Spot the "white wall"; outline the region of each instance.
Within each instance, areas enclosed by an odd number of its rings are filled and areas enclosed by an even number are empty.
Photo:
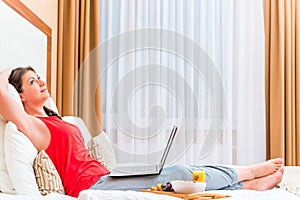
[[[1,57],[0,62],[0,68],[10,67],[25,66],[29,65],[34,67],[40,75],[44,78],[46,77],[46,68],[44,67],[47,63],[47,36],[42,32],[25,19],[4,3],[5,2],[0,1],[0,11],[1,15],[0,20],[0,25],[1,29],[0,36],[0,53]]]
[[[52,64],[51,94],[55,100],[56,86],[56,68],[57,56],[56,58],[57,50],[57,24],[58,4],[57,0],[40,1],[26,0],[21,0],[21,2],[27,6],[31,10],[52,29],[52,58],[51,62]],[[2,54],[0,49],[1,60],[6,59],[5,63],[0,61],[0,69],[7,65],[12,66],[18,65],[31,64],[35,67],[42,62],[39,60],[44,60],[43,56],[47,55],[45,53],[36,51],[36,49],[40,49],[38,41],[43,39],[33,33],[29,34],[37,38],[33,41],[23,34],[26,33],[24,30],[19,30],[22,34],[21,40],[24,42],[24,45],[20,45],[18,41],[14,41],[15,36],[12,34],[4,35],[3,28],[1,26],[0,38],[1,46],[5,45],[8,48],[14,49],[12,45],[17,45],[19,52],[28,53],[29,49],[30,50],[29,54],[36,55],[36,60],[33,61],[27,60],[23,57],[23,61],[16,59],[23,56],[18,55],[14,58],[3,56],[6,54]],[[5,26],[10,26],[10,28],[14,28],[17,23],[13,23],[5,17],[1,11],[0,22],[5,23]],[[1,0],[0,4],[4,4]],[[45,73],[44,71],[40,73]]]

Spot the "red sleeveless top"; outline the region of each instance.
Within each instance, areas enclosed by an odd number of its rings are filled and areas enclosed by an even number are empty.
[[[54,116],[50,117],[39,117],[39,119],[43,121],[48,128],[50,132],[51,136],[51,140],[46,152],[49,156],[54,164],[62,180],[66,194],[74,197],[78,197],[80,191],[90,188],[94,184],[98,181],[100,177],[109,173],[109,171],[100,163],[97,160],[93,159],[85,147],[83,137],[78,127],[74,125],[64,121]]]

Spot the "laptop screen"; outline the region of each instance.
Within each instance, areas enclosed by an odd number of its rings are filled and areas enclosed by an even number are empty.
[[[169,138],[165,149],[161,159],[160,164],[162,166],[164,166],[165,162],[167,158],[167,156],[171,147],[173,141],[175,137],[177,130],[177,126],[173,126],[172,131]]]

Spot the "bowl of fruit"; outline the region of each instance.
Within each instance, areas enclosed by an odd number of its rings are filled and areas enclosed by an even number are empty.
[[[174,192],[173,188],[172,187],[171,182],[168,182],[164,184],[159,183],[161,184],[156,184],[156,186],[152,186],[150,189],[150,191],[157,191],[170,192]]]
[[[177,193],[188,194],[200,192],[204,192],[206,187],[206,182],[186,181],[188,180],[175,180],[171,181],[171,182],[173,190]]]

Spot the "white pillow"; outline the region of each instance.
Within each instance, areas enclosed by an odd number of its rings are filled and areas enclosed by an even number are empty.
[[[12,184],[8,173],[6,164],[5,160],[4,143],[4,132],[6,123],[4,120],[0,119],[0,191],[4,193],[14,194],[16,193]]]
[[[16,193],[12,184],[9,176],[7,170],[7,168],[5,160],[4,145],[4,134],[5,126],[7,122],[2,116],[1,114],[0,116],[0,190],[1,192],[14,194]],[[23,107],[21,100],[18,93],[15,88],[15,87],[10,84],[8,86],[8,90],[9,94],[11,94],[13,98],[19,105]]]
[[[34,160],[37,155],[37,150],[31,142],[23,133],[19,131],[14,123],[8,122],[5,129],[5,157],[7,165],[7,169],[13,185],[17,193],[17,194],[28,195],[41,195],[36,184],[36,180],[33,169],[33,164]]]
[[[69,123],[76,125],[80,130],[82,134],[84,139],[85,144],[86,146],[88,142],[91,138],[91,135],[83,120],[79,117],[71,116],[66,116],[62,117],[63,120]]]

